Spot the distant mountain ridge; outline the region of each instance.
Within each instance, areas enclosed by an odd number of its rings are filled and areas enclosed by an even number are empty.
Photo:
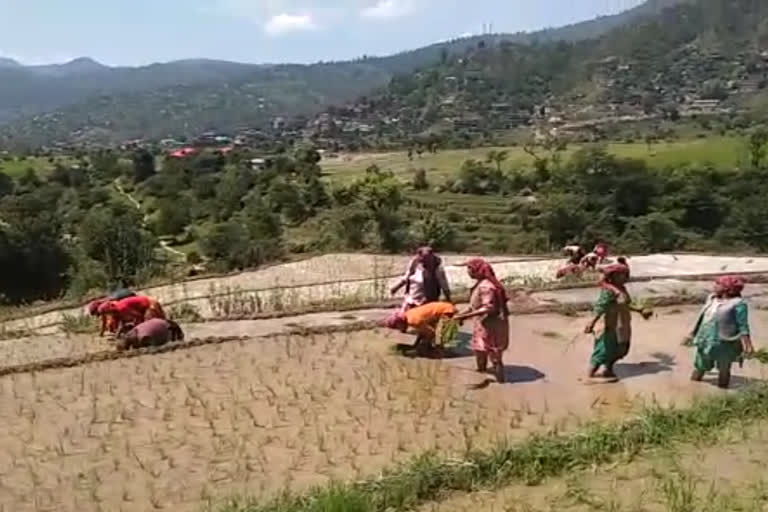
[[[87,140],[92,137],[104,142],[114,142],[131,138],[188,135],[201,128],[227,131],[236,126],[266,124],[273,116],[311,115],[330,105],[343,103],[384,86],[397,74],[409,73],[438,61],[446,55],[460,54],[475,46],[482,40],[494,44],[503,41],[529,43],[561,40],[577,41],[598,36],[641,17],[656,14],[664,8],[688,0],[650,0],[618,15],[606,16],[560,28],[529,33],[482,35],[440,43],[386,57],[371,57],[350,61],[301,65],[281,64],[269,66],[200,59],[194,59],[137,67],[109,67],[88,58],[79,58],[67,63],[39,66],[24,66],[10,59],[0,59],[0,125],[6,124],[0,141],[9,144],[48,144],[54,141]]]
[[[555,127],[561,132],[574,131],[574,135],[595,141],[607,136],[598,125],[619,120],[676,119],[685,116],[746,114],[768,97],[768,3],[751,0],[700,0],[676,3],[624,27],[619,27],[600,36],[571,43],[525,44],[502,41],[470,48],[463,54],[394,78],[389,85],[352,103],[327,109],[307,124],[307,135],[323,146],[347,148],[428,145],[437,139],[452,146],[483,140],[491,141],[494,134],[533,124],[543,134]]]

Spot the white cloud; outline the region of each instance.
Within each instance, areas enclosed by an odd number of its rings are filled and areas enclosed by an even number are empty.
[[[297,32],[316,29],[317,27],[311,15],[307,14],[295,15],[282,13],[274,16],[264,25],[264,29],[267,34],[275,36],[293,32]]]
[[[365,18],[378,19],[390,19],[400,17],[408,14],[412,11],[413,6],[410,0],[378,0],[376,4],[363,9],[361,12],[361,16]]]
[[[340,25],[359,17],[371,20],[383,20],[396,18],[412,13],[424,0],[214,0],[213,7],[206,11],[244,19],[261,26],[268,35],[276,35],[323,28]]]

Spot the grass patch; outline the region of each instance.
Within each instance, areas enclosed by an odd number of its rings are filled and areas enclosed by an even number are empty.
[[[345,154],[338,158],[323,160],[320,165],[333,181],[344,182],[356,179],[371,165],[378,165],[382,170],[391,171],[404,180],[412,179],[413,169],[425,168],[429,180],[435,184],[440,183],[446,179],[456,177],[464,161],[471,159],[484,161],[491,150],[503,150],[508,152],[508,158],[504,165],[504,169],[532,168],[533,160],[520,146],[509,147],[487,147],[452,150],[442,150],[435,154],[427,154],[409,160],[406,151],[374,153],[361,153]],[[647,161],[650,166],[660,168],[688,164],[711,164],[719,168],[733,168],[746,156],[744,141],[737,137],[710,136],[706,138],[687,139],[653,144],[650,150],[645,142],[627,143],[607,143],[608,152],[617,156],[641,159]],[[565,161],[579,149],[579,145],[571,144],[562,156]]]
[[[61,330],[68,334],[79,334],[92,333],[98,331],[98,323],[95,318],[84,314],[64,314],[62,318]]]
[[[669,446],[680,442],[705,441],[715,439],[724,426],[732,422],[746,422],[768,418],[768,384],[758,384],[737,394],[700,399],[687,409],[665,408],[656,405],[646,408],[637,419],[619,423],[595,423],[581,431],[570,435],[549,434],[535,435],[525,442],[516,444],[502,443],[487,451],[470,451],[464,458],[455,460],[443,458],[434,453],[428,453],[387,471],[377,478],[351,483],[337,483],[313,489],[303,494],[286,494],[268,502],[235,500],[222,507],[220,512],[329,512],[338,511],[371,512],[406,511],[428,502],[442,499],[453,492],[470,492],[482,489],[492,489],[518,481],[536,485],[544,479],[611,462],[620,457],[632,458],[645,450]],[[670,488],[670,498],[677,503],[685,500],[685,496]]]
[[[40,177],[45,177],[52,171],[57,163],[65,166],[74,164],[74,159],[67,157],[60,157],[52,158],[31,156],[21,159],[14,157],[0,159],[0,171],[12,177],[17,178],[26,173],[28,169],[32,169]]]

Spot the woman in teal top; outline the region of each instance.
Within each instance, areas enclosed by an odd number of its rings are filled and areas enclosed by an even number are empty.
[[[719,375],[718,386],[722,388],[728,388],[730,383],[731,369],[733,363],[742,359],[744,354],[750,354],[754,351],[751,340],[747,304],[741,295],[746,282],[739,276],[723,276],[716,280],[714,291],[700,313],[691,333],[686,340],[688,344],[692,343],[696,348],[692,380],[701,381],[706,373],[717,367]]]
[[[613,380],[617,378],[614,369],[615,363],[627,356],[630,346],[632,333],[631,324],[631,312],[641,313],[645,319],[650,318],[652,312],[637,308],[632,303],[632,299],[626,287],[630,274],[630,270],[624,258],[619,258],[619,263],[599,268],[603,275],[600,294],[594,308],[594,316],[585,328],[586,334],[595,333],[595,342],[587,377],[592,378],[598,377]],[[596,332],[596,328],[602,319],[602,327]],[[601,366],[605,369],[601,374],[597,373]]]

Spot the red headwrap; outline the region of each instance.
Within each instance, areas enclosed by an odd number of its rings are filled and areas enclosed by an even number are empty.
[[[478,281],[486,280],[490,282],[495,286],[498,299],[505,313],[509,315],[508,304],[508,296],[504,287],[500,281],[498,280],[492,267],[488,262],[480,258],[476,258],[467,262],[467,267],[474,278],[478,279]]]
[[[404,313],[397,311],[389,316],[381,322],[381,326],[391,329],[406,331],[408,326],[407,323],[407,319]]]
[[[739,296],[743,290],[746,283],[745,279],[740,276],[732,275],[717,277],[716,283],[725,290],[728,295],[733,296]]]
[[[97,312],[101,315],[110,313],[114,313],[116,310],[116,301],[103,301],[98,307]]]
[[[600,287],[607,290],[611,291],[616,294],[623,293],[627,293],[624,285],[618,286],[612,283],[612,277],[624,274],[628,280],[629,279],[630,273],[630,269],[628,265],[624,263],[616,263],[601,267],[600,270],[603,276],[600,282]]]
[[[608,254],[608,250],[607,246],[603,243],[598,243],[595,247],[593,252],[599,256],[601,258],[605,258]]]
[[[100,298],[93,301],[88,304],[87,309],[88,313],[93,316],[98,315],[100,307],[109,299],[104,298]]]

